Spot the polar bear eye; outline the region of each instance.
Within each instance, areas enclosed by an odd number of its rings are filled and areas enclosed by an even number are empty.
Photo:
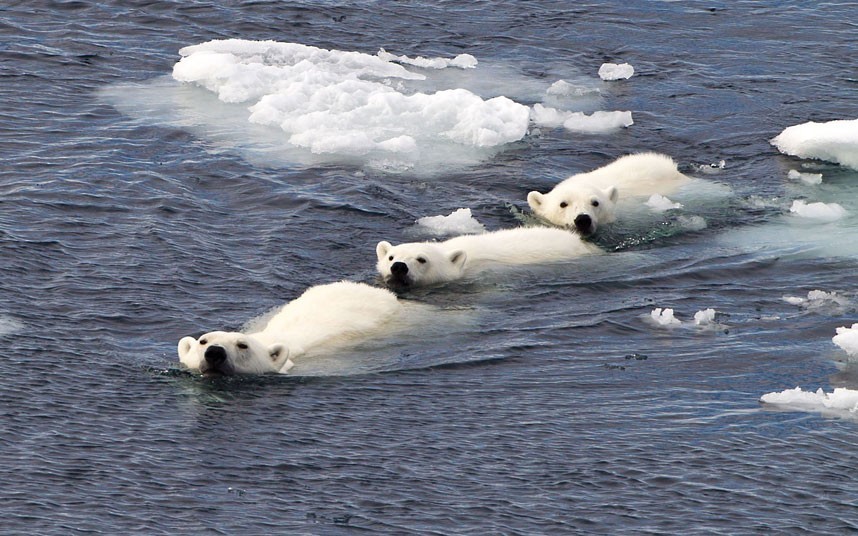
[[[559,204],[560,208],[566,208],[568,205],[568,203],[564,201]]]
[[[422,257],[418,257],[417,259],[418,263],[423,264],[424,264],[428,261],[426,259]]]
[[[593,200],[592,199],[591,204],[594,207],[598,207],[600,203],[599,202],[598,200]]]
[[[206,339],[200,339],[199,342],[199,344],[204,345],[208,344]]]
[[[389,261],[393,261],[394,259],[394,255],[393,257],[392,255],[388,257]]]
[[[239,349],[247,349],[248,347],[248,345],[244,342],[239,342],[238,341],[237,346]]]

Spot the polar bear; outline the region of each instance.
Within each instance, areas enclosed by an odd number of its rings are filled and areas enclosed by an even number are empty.
[[[564,229],[544,227],[522,227],[479,234],[463,235],[441,242],[418,242],[395,245],[383,240],[377,244],[377,270],[386,283],[395,286],[426,285],[451,281],[464,277],[470,277],[483,271],[503,266],[545,264],[567,261],[583,256],[602,253],[598,247],[582,240],[576,233]]]
[[[199,339],[184,337],[178,343],[178,358],[187,368],[207,374],[257,374],[274,372],[287,373],[294,364],[293,359],[336,349],[370,339],[381,334],[402,310],[402,306],[394,294],[387,290],[360,283],[343,281],[309,288],[299,297],[283,306],[272,315],[262,329],[250,333],[215,331],[202,335]]]
[[[595,233],[599,225],[613,222],[616,218],[616,206],[619,197],[650,196],[654,194],[667,195],[674,193],[691,179],[678,171],[676,163],[669,156],[655,153],[638,153],[624,156],[605,166],[589,172],[574,175],[557,184],[550,192],[543,194],[537,191],[530,192],[527,197],[528,204],[536,215],[552,224],[573,229],[585,236]]]

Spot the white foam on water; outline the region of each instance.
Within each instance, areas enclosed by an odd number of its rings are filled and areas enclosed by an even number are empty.
[[[821,388],[814,392],[803,390],[799,387],[792,389],[764,394],[760,400],[764,403],[784,407],[788,409],[836,414],[841,414],[845,416],[854,417],[858,414],[858,390],[843,388],[836,388],[830,393],[826,393]]]
[[[832,338],[832,342],[848,353],[851,356],[858,356],[858,323],[854,323],[851,327],[840,327],[836,328],[836,335]]]
[[[608,63],[603,63],[600,67],[598,73],[601,79],[607,81],[612,81],[630,78],[634,74],[634,70],[633,66],[627,63],[620,64]]]
[[[823,175],[818,173],[806,173],[800,172],[796,170],[790,170],[788,173],[788,178],[794,180],[800,181],[812,185],[818,185],[822,183]]]
[[[794,200],[790,208],[790,212],[802,218],[829,222],[838,220],[847,215],[846,211],[842,206],[837,203],[828,203],[818,202],[808,203],[802,200]]]
[[[18,332],[24,329],[24,325],[19,321],[11,317],[4,315],[0,315],[0,336],[10,335]]]
[[[777,136],[771,140],[772,145],[778,148],[782,153],[808,159],[816,159],[840,164],[858,170],[858,119],[851,120],[837,120],[823,123],[809,122],[788,127]]]
[[[429,233],[437,236],[471,234],[478,234],[486,231],[486,227],[472,216],[471,209],[467,208],[461,208],[446,216],[442,215],[423,217],[418,219],[415,223]]]

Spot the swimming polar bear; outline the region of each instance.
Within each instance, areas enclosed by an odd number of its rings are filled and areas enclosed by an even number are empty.
[[[380,335],[402,310],[403,306],[394,294],[387,290],[360,283],[344,281],[311,287],[299,297],[281,307],[267,322],[261,330],[250,333],[215,331],[202,335],[199,339],[184,337],[178,343],[179,360],[189,369],[206,374],[238,374],[287,373],[294,365],[293,359],[358,343]]]
[[[528,204],[537,216],[555,225],[572,229],[585,236],[593,234],[600,225],[615,221],[617,202],[620,196],[626,197],[649,196],[656,194],[664,196],[674,193],[691,179],[678,171],[676,163],[668,156],[656,153],[638,153],[624,156],[605,166],[589,172],[574,175],[557,184],[550,192],[544,194],[537,191],[531,191],[527,197]]]
[[[582,240],[580,236],[567,230],[547,227],[522,227],[479,234],[463,235],[441,242],[417,242],[394,245],[384,240],[377,244],[377,270],[387,284],[397,286],[426,285],[451,281],[476,274],[484,270],[506,265],[527,265],[557,263],[574,259],[586,255],[598,254],[602,252],[598,247]]]

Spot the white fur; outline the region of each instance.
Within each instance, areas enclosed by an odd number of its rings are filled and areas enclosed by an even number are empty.
[[[601,253],[598,247],[582,240],[577,234],[563,229],[543,227],[524,227],[479,234],[458,236],[443,242],[423,242],[407,243],[394,246],[384,240],[377,245],[377,270],[387,283],[403,285],[424,285],[455,280],[464,277],[472,276],[484,270],[504,265],[546,264],[566,261],[586,255]],[[394,266],[401,262],[399,273]]]
[[[670,195],[691,179],[678,171],[676,163],[668,156],[655,153],[642,153],[623,156],[605,166],[589,172],[574,175],[557,184],[550,192],[543,194],[536,191],[530,192],[527,197],[528,203],[536,215],[555,225],[572,228],[585,235],[595,232],[599,225],[613,222],[616,218],[615,212],[617,200],[621,196],[626,197],[649,196],[653,194]]]
[[[402,309],[395,295],[388,290],[372,287],[366,284],[344,281],[311,287],[298,298],[286,304],[273,315],[261,330],[248,334],[236,332],[210,332],[197,339],[185,337],[178,342],[179,360],[190,369],[202,372],[219,372],[225,374],[254,374],[272,372],[286,373],[293,365],[293,359],[323,350],[355,344],[376,336]],[[214,346],[222,348],[226,355],[225,361],[214,366],[206,358],[206,352]],[[215,355],[221,350],[217,350],[209,355]]]

